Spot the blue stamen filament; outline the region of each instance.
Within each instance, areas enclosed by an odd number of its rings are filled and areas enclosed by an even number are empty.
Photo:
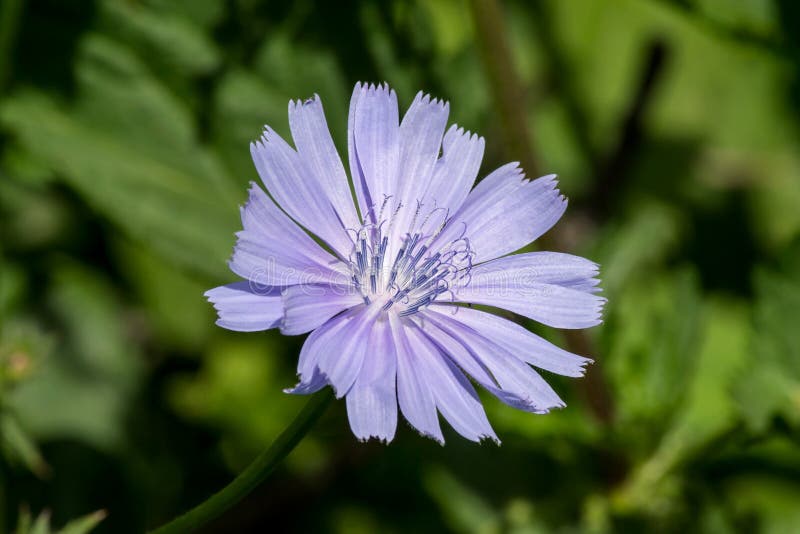
[[[354,242],[350,263],[353,286],[360,294],[366,305],[380,305],[383,312],[395,308],[400,316],[410,316],[431,304],[444,293],[452,293],[452,288],[468,284],[474,253],[468,241],[463,235],[452,241],[441,246],[433,246],[436,238],[446,224],[446,219],[430,234],[424,234],[420,228],[414,229],[423,206],[418,203],[411,224],[411,231],[403,237],[391,266],[386,262],[390,236],[383,235],[382,228],[385,220],[367,223],[358,231],[353,230]],[[388,226],[390,233],[400,206],[392,214]],[[383,216],[389,199],[385,199],[379,217]],[[423,218],[421,226],[425,227],[432,213]],[[433,212],[446,211],[441,208],[435,208]]]

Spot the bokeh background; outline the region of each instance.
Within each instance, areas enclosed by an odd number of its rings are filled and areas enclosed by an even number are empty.
[[[589,354],[597,361],[583,380],[548,376],[569,407],[547,416],[525,415],[486,397],[487,411],[504,445],[472,444],[448,430],[443,448],[402,424],[392,445],[360,444],[350,434],[342,401],[334,404],[304,442],[264,485],[206,530],[210,532],[726,532],[800,532],[800,4],[791,0],[417,0],[271,1],[241,0],[1,0],[0,13],[0,531],[49,511],[53,529],[98,510],[106,511],[70,528],[77,532],[107,513],[94,532],[135,533],[162,523],[220,488],[273,440],[307,401],[280,392],[295,381],[294,368],[302,340],[271,333],[237,334],[214,327],[214,312],[201,295],[208,288],[236,279],[226,268],[248,182],[257,179],[247,148],[266,122],[288,136],[287,102],[320,93],[339,149],[345,151],[348,100],[355,81],[389,81],[405,109],[419,88],[451,101],[451,120],[485,136],[488,148],[481,175],[509,160],[521,160],[531,175],[557,172],[571,208],[544,245],[552,249],[581,254],[601,263],[607,315],[603,326],[572,336],[526,324],[555,342]]]

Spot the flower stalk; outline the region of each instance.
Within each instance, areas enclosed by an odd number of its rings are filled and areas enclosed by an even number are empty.
[[[319,418],[322,416],[333,397],[332,389],[325,388],[309,400],[303,409],[292,422],[278,437],[268,449],[263,452],[243,471],[225,487],[194,508],[166,524],[152,531],[151,534],[167,534],[192,532],[220,516],[244,498],[269,476],[288,454],[292,452]]]

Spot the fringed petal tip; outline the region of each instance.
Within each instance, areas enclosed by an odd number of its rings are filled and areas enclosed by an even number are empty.
[[[439,445],[444,446],[445,444],[445,440],[443,435],[440,430],[438,434],[434,434],[430,432],[425,431],[415,427],[414,425],[406,421],[411,428],[417,433],[421,436],[427,438],[431,439],[439,444]]]
[[[387,445],[393,441],[394,436],[389,437],[378,435],[370,435],[365,437],[360,436],[356,436],[357,441],[365,444],[370,442],[375,441],[383,445]]]
[[[521,180],[524,184],[535,182],[549,186],[550,191],[559,192],[558,187],[558,174],[549,174],[536,177],[529,177],[520,162],[515,161],[510,163],[511,164],[515,165],[520,175]]]
[[[354,92],[360,92],[368,95],[381,93],[382,94],[390,96],[395,96],[395,91],[389,86],[388,82],[381,82],[383,83],[363,82],[357,82],[354,87]]]
[[[447,135],[452,136],[464,137],[467,141],[472,142],[476,142],[481,144],[481,146],[485,145],[485,141],[484,137],[465,128],[457,124],[453,124],[448,128]]]
[[[491,443],[498,447],[502,445],[501,440],[495,435],[483,434],[476,438],[464,436],[461,436],[465,439],[480,444]],[[415,428],[414,429],[420,436],[431,439],[441,446],[445,446],[445,440],[443,436],[435,436],[425,432],[420,431]]]
[[[293,388],[284,388],[283,392],[287,394],[298,395],[305,395],[314,393],[322,389],[329,384],[329,380],[327,376],[320,371],[319,367],[315,366],[309,376],[308,376],[301,372],[298,373],[298,382]]]
[[[566,407],[566,403],[560,399],[547,406],[545,406],[529,397],[524,397],[514,394],[503,395],[507,392],[501,391],[492,392],[497,396],[499,400],[512,407],[526,412],[538,415],[544,415],[550,413],[551,410],[562,409]]]
[[[595,363],[594,359],[586,358],[584,359],[586,360],[579,364],[578,370],[578,374],[574,376],[578,378],[584,377],[587,371],[589,366]]]
[[[481,444],[488,443],[492,443],[496,446],[501,446],[502,444],[501,440],[494,434],[489,435],[481,435],[477,442]]]
[[[288,110],[290,114],[297,108],[306,106],[321,105],[321,99],[317,93],[314,93],[312,96],[304,99],[290,100],[288,106]]]
[[[422,91],[419,91],[415,96],[412,106],[416,105],[435,106],[439,107],[441,110],[449,112],[449,102],[443,99],[433,97],[429,94]]]
[[[602,325],[604,321],[603,316],[608,299],[604,297],[594,294],[594,292],[590,292],[595,299],[597,299],[594,310],[596,315],[596,322],[593,326]]]

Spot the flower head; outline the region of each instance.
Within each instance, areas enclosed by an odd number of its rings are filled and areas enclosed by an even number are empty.
[[[563,253],[537,252],[509,255],[538,238],[557,222],[566,209],[566,199],[559,193],[554,174],[530,181],[515,162],[489,173],[473,190],[483,155],[484,139],[454,125],[446,130],[449,104],[419,93],[400,122],[396,94],[387,86],[357,84],[352,95],[348,128],[350,181],[330,136],[319,97],[289,103],[289,118],[295,149],[267,126],[260,140],[251,145],[252,157],[269,196],[255,183],[241,212],[243,225],[229,267],[244,280],[205,293],[219,313],[218,325],[238,332],[278,328],[287,336],[311,332],[302,347],[298,366],[299,384],[286,392],[306,395],[329,385],[346,401],[350,425],[357,438],[391,441],[396,431],[398,406],[408,422],[421,433],[443,443],[439,412],[464,438],[497,440],[470,379],[513,407],[533,413],[545,413],[565,404],[532,366],[565,376],[581,376],[589,359],[564,351],[504,317],[469,307],[476,304],[505,309],[556,328],[586,328],[598,324],[605,299],[596,295],[598,265],[585,259]]]

